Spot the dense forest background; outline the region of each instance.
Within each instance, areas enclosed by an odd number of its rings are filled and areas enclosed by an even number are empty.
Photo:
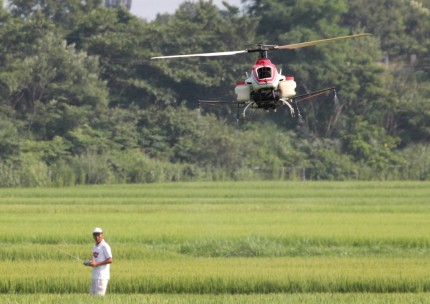
[[[298,179],[315,180],[430,180],[430,1],[393,0],[243,0],[244,10],[225,4],[221,10],[210,1],[184,2],[174,15],[160,15],[153,21],[141,20],[124,10],[103,8],[100,0],[10,0],[8,7],[0,10],[0,186],[59,186],[83,184],[157,182],[199,180]],[[284,110],[276,113],[257,112],[244,123],[237,123],[235,110],[226,108],[197,109],[197,99],[234,100],[234,84],[249,72],[255,60],[255,54],[218,58],[193,58],[176,60],[150,61],[151,56],[246,49],[252,43],[286,44],[364,32],[372,33],[373,37],[330,43],[317,47],[271,53],[271,59],[286,74],[295,76],[299,94],[335,85],[340,102],[334,102],[332,97],[314,99],[301,105],[303,121],[292,118]]]

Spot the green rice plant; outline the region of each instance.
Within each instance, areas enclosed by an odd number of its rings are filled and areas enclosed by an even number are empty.
[[[90,232],[96,226],[103,226],[106,238],[113,248],[114,261],[109,292],[116,295],[133,293],[214,294],[353,293],[422,293],[430,290],[428,279],[430,235],[429,214],[430,183],[426,182],[386,182],[382,183],[350,182],[238,182],[234,183],[194,183],[92,186],[88,187],[0,189],[0,294],[16,293],[21,294],[87,293],[91,270],[61,252],[66,252],[84,259],[90,256],[93,240]]]
[[[388,294],[348,293],[349,294],[329,293],[293,294],[276,293],[278,294],[251,294],[247,295],[239,294],[198,295],[192,294],[152,294],[148,295],[134,294],[129,295],[109,294],[102,298],[92,297],[86,294],[67,294],[57,295],[53,294],[23,295],[0,295],[0,302],[6,304],[74,304],[87,303],[132,304],[137,303],[160,304],[186,304],[190,303],[203,304],[221,303],[244,304],[267,303],[267,304],[286,303],[315,304],[313,303],[330,304],[344,303],[357,304],[416,304],[427,303],[430,299],[430,295],[425,293],[413,294],[398,294],[400,293]]]
[[[274,258],[191,258],[177,257],[168,259],[132,260],[116,260],[112,266],[112,279],[109,286],[109,292],[122,294],[139,293],[157,293],[234,294],[303,293],[326,292],[333,293],[355,292],[372,293],[417,293],[430,291],[428,279],[429,260],[422,258],[336,258],[332,257]],[[72,260],[65,261],[48,261],[4,262],[0,263],[2,271],[0,275],[0,293],[85,293],[88,289],[91,276],[90,269]]]

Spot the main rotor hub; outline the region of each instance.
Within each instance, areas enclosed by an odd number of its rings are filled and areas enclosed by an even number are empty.
[[[268,58],[268,51],[277,50],[279,46],[275,45],[268,45],[261,43],[256,45],[257,47],[258,48],[249,49],[245,50],[249,53],[253,53],[258,52],[259,54],[259,59],[263,59]]]

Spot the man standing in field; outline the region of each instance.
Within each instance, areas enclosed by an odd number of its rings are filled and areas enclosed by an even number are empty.
[[[95,228],[93,231],[93,237],[96,243],[93,248],[92,258],[87,264],[88,266],[93,267],[92,276],[92,283],[90,293],[91,295],[95,295],[104,296],[106,292],[109,279],[110,279],[110,264],[113,262],[111,249],[108,243],[104,240],[102,228]]]

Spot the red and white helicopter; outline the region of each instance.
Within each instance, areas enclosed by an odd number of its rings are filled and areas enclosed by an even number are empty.
[[[176,58],[199,57],[228,56],[246,53],[258,53],[259,56],[255,64],[252,68],[251,75],[247,74],[247,78],[243,81],[237,82],[235,87],[236,101],[225,102],[219,101],[211,101],[199,100],[199,104],[211,104],[209,105],[224,104],[235,105],[238,109],[238,118],[241,116],[244,120],[246,111],[250,108],[254,109],[275,110],[279,107],[284,106],[288,107],[292,116],[301,115],[296,103],[330,92],[337,94],[334,87],[299,95],[295,95],[296,83],[293,77],[289,76],[287,77],[281,74],[267,56],[269,51],[290,50],[316,45],[328,42],[354,38],[366,37],[372,34],[357,34],[355,35],[345,36],[299,43],[279,46],[273,45],[258,44],[257,48],[233,51],[194,54],[163,56],[152,57],[151,59],[167,59]],[[239,109],[243,109],[241,115],[239,113]]]

